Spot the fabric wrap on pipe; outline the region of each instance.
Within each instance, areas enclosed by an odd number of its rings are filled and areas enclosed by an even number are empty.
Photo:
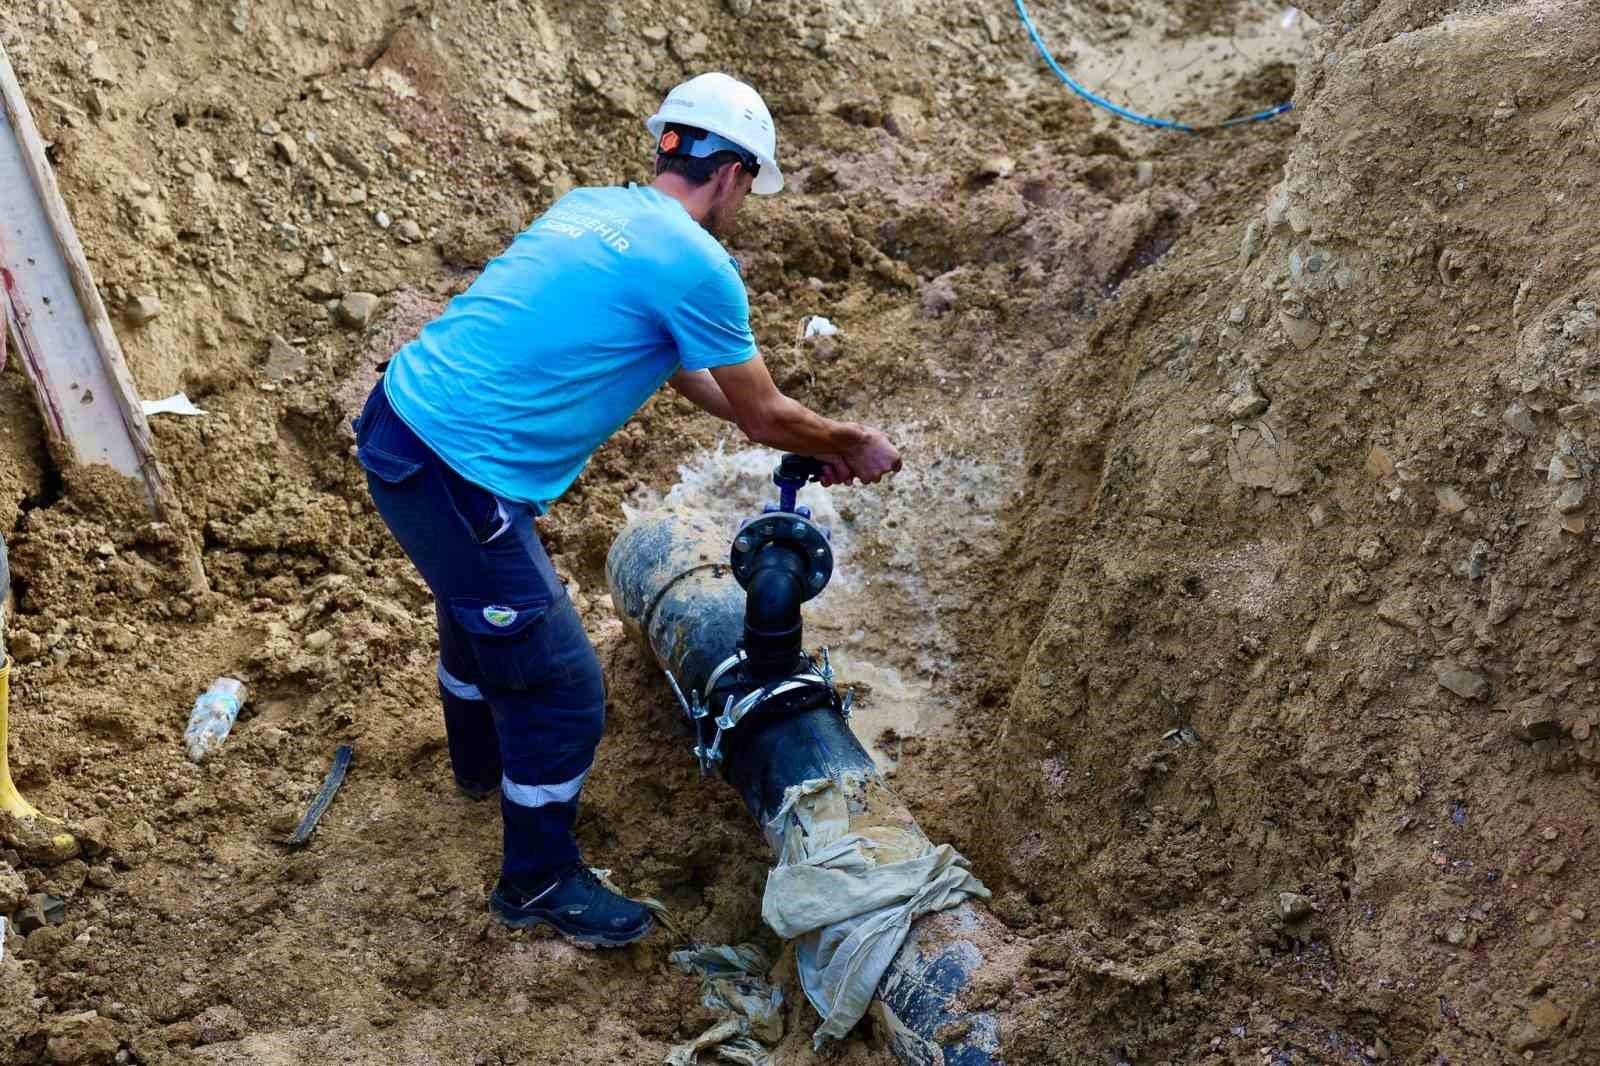
[[[684,973],[702,977],[702,1006],[718,1015],[719,1022],[691,1041],[671,1048],[664,1066],[693,1066],[701,1052],[713,1051],[717,1059],[754,1066],[762,1066],[771,1060],[767,1046],[781,1041],[784,1027],[782,990],[766,979],[773,964],[763,951],[754,945],[698,945],[672,952],[668,959]]]
[[[817,1045],[825,1038],[842,1038],[868,1010],[882,978],[902,946],[914,921],[922,915],[957,906],[972,896],[989,897],[989,891],[967,868],[967,860],[947,844],[933,847],[922,834],[889,827],[869,827],[870,835],[851,831],[846,793],[834,778],[819,778],[788,788],[781,808],[765,830],[779,855],[778,865],[769,873],[762,908],[764,921],[782,937],[796,940],[796,960],[803,990],[824,1021],[814,1034]]]

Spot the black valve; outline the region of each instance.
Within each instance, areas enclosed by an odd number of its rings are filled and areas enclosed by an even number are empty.
[[[832,574],[833,562],[829,530],[812,521],[812,512],[808,507],[797,505],[797,492],[810,481],[820,480],[827,468],[822,459],[786,452],[772,475],[780,491],[780,501],[766,503],[760,516],[743,520],[732,547],[730,565],[739,584],[748,590],[762,549],[773,542],[781,544],[796,552],[802,599],[809,599],[822,591]]]
[[[773,476],[773,480],[780,490],[779,511],[794,513],[796,509],[797,491],[810,481],[819,481],[825,471],[825,464],[819,459],[787,452],[782,458]]]

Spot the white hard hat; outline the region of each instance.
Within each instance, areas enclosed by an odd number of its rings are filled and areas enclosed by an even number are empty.
[[[673,88],[657,112],[647,122],[647,129],[658,142],[667,123],[675,123],[706,130],[724,137],[754,154],[759,162],[759,171],[752,185],[755,194],[777,193],[784,187],[784,178],[776,160],[776,135],[770,112],[758,92],[748,85],[725,74],[713,72],[699,75]]]

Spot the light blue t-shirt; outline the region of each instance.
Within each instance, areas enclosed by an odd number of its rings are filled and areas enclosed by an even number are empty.
[[[392,360],[385,379],[389,403],[415,433],[462,476],[506,499],[542,507],[565,492],[598,448],[678,369],[707,369],[746,361],[756,354],[745,289],[735,260],[672,198],[649,187],[631,186],[572,190],[532,224]]]

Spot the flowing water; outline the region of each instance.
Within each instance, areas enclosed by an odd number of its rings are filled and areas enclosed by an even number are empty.
[[[811,508],[815,522],[831,530],[836,570],[826,590],[804,606],[807,647],[827,646],[840,682],[857,690],[851,727],[884,772],[892,774],[905,739],[945,729],[951,721],[953,707],[941,680],[950,677],[959,650],[948,619],[952,604],[961,604],[963,562],[950,557],[952,543],[982,542],[979,551],[993,550],[994,518],[1002,499],[995,471],[980,461],[944,455],[939,432],[928,425],[909,423],[889,427],[890,437],[918,458],[886,484],[828,489],[813,484],[800,492],[799,503]],[[741,517],[759,515],[764,504],[778,499],[772,476],[780,454],[764,448],[730,446],[724,441],[679,466],[678,479],[665,493],[642,489],[623,508],[629,520],[660,509],[701,511],[726,524],[731,539]]]

